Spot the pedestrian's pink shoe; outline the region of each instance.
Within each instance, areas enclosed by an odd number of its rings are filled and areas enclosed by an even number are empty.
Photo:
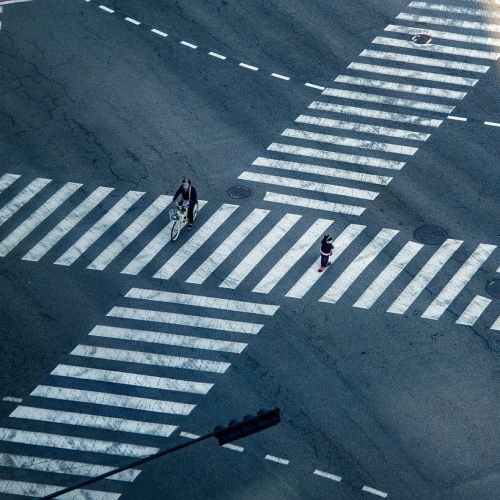
[[[327,264],[327,266],[331,266],[332,265],[332,261],[328,261]]]
[[[318,272],[323,272],[325,269],[325,267],[319,267]]]

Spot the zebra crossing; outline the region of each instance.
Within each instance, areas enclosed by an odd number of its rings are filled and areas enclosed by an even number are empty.
[[[367,201],[375,200],[380,193],[380,186],[387,186],[393,177],[379,174],[385,170],[401,170],[410,158],[418,152],[419,142],[425,142],[446,117],[452,113],[456,105],[490,68],[500,55],[493,50],[500,42],[495,37],[479,36],[477,32],[500,32],[500,24],[493,24],[500,14],[483,6],[491,2],[474,2],[481,6],[452,5],[418,1],[411,1],[405,11],[396,17],[397,22],[386,26],[384,36],[377,36],[372,42],[372,48],[363,50],[356,61],[349,64],[345,73],[336,77],[333,86],[324,90],[321,99],[309,104],[309,113],[295,118],[296,127],[283,130],[281,141],[269,144],[265,156],[258,157],[238,178],[244,180],[272,186],[276,191],[266,191],[264,201],[276,204],[306,207],[315,210],[359,216],[365,211]],[[431,44],[419,44],[412,41],[412,36],[424,33],[434,38]],[[444,26],[444,31],[422,28],[423,23],[429,26]],[[324,129],[334,131],[336,135],[323,133]],[[276,175],[262,170],[275,169]],[[314,191],[315,196],[308,196],[307,191]],[[488,23],[476,19],[488,19]]]
[[[190,415],[202,397],[209,392],[221,375],[225,373],[236,355],[242,353],[252,336],[258,334],[264,326],[264,320],[273,316],[280,307],[268,303],[239,301],[220,297],[180,294],[163,290],[132,288],[125,296],[126,306],[113,307],[102,322],[94,327],[84,342],[76,346],[66,359],[54,368],[47,379],[35,388],[10,415],[0,429],[0,493],[24,496],[40,496],[52,493],[84,476],[93,477],[111,470],[133,459],[150,455],[167,446],[167,441],[182,422],[181,417]],[[131,469],[112,476],[96,488],[78,490],[62,498],[111,500],[119,498],[122,485],[132,481],[140,474],[141,470]],[[191,334],[196,329],[196,335],[186,335],[184,329],[187,325]],[[185,314],[194,309],[199,315]]]

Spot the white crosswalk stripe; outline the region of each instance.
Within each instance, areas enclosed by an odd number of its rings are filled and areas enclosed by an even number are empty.
[[[244,180],[268,184],[278,184],[282,187],[287,187],[312,191],[316,193],[323,193],[368,200],[373,200],[378,196],[378,192],[346,187],[338,185],[322,183],[273,175],[261,174],[245,171],[237,178]]]
[[[146,265],[150,263],[171,240],[171,232],[174,222],[172,221],[167,224],[167,226],[161,230],[121,272],[124,274],[136,275],[142,271]],[[200,211],[205,206],[207,202],[199,199],[198,203]]]
[[[463,242],[459,240],[447,239],[427,262],[388,309],[387,312],[398,314],[404,314],[430,282],[436,275],[459,247]]]
[[[384,37],[376,37],[371,43],[408,49],[417,50],[428,52],[433,52],[458,56],[482,59],[497,60],[500,56],[498,53],[469,49],[463,49],[458,47],[429,44],[418,45],[411,41]]]
[[[357,85],[398,92],[404,92],[412,94],[417,94],[426,95],[434,97],[440,97],[452,99],[462,99],[466,96],[466,92],[454,91],[452,90],[406,84],[390,82],[372,79],[368,79],[359,77],[354,77],[343,75],[339,75],[335,80],[335,82],[353,85]],[[395,39],[384,39],[385,40],[393,40],[397,42],[407,43],[408,42]],[[377,43],[374,41],[381,37],[377,37],[372,43]],[[330,89],[325,89],[325,92]]]
[[[360,275],[394,237],[399,231],[384,228],[374,238],[351,263],[337,279],[325,294],[321,297],[320,302],[336,303]]]
[[[439,4],[427,3],[429,2],[412,1],[407,7],[423,10],[429,10],[452,13],[462,14],[472,16],[477,16],[485,18],[500,18],[500,13],[496,12],[492,9],[489,10],[468,8],[463,6],[454,6]]]
[[[72,229],[110,193],[114,188],[99,187],[79,205],[40,241],[23,257],[23,260],[38,261]]]
[[[134,420],[98,415],[47,409],[47,408],[19,406],[10,414],[10,417],[28,420],[36,420],[66,425],[88,427],[113,431],[148,435],[164,437],[168,437],[176,430],[176,426],[138,420]]]
[[[171,278],[175,273],[199,248],[231,215],[238,207],[237,205],[223,204],[188,241],[166,262],[154,276],[154,278],[165,279]]]
[[[327,176],[342,179],[380,185],[388,185],[392,177],[346,170],[303,163],[259,157],[251,164],[253,165],[278,169],[317,175]]]
[[[403,270],[406,266],[420,250],[424,246],[421,244],[412,242],[408,242],[365,291],[354,304],[353,307],[368,309],[373,306],[375,302],[397,277]]]
[[[260,223],[268,214],[270,210],[254,209],[247,217],[244,221],[240,223],[237,227],[218,247],[191,275],[186,281],[189,283],[202,284],[227,258],[245,239]]]
[[[87,463],[46,458],[42,459],[39,457],[27,456],[5,453],[0,453],[0,466],[5,467],[11,467],[60,474],[64,474],[94,477],[112,471],[113,467]],[[134,469],[130,469],[111,476],[107,479],[111,480],[131,482],[135,480],[141,471]]]
[[[323,274],[318,272],[319,260],[316,260],[314,263],[289,291],[287,292],[286,296],[301,299],[307,293]],[[337,237],[333,243],[334,247],[334,253],[330,260],[333,264],[338,258],[366,227],[362,225],[351,224]]]
[[[99,270],[103,270],[136,238],[159,216],[171,202],[171,197],[166,195],[161,195],[132,223],[87,267],[88,269]]]
[[[447,69],[450,69],[462,71],[486,73],[491,66],[473,64],[441,59],[416,56],[412,56],[405,54],[395,53],[383,51],[367,50],[363,50],[359,56],[370,58],[381,59],[388,61],[402,62],[406,64],[422,65]]]
[[[333,220],[321,219],[317,219],[298,241],[292,246],[255,287],[252,291],[260,293],[269,293],[279,282],[305,254],[311,247],[325,232],[333,224]]]
[[[18,179],[22,176],[15,174],[5,173],[7,174],[3,174],[0,178],[0,194]]]
[[[465,86],[474,86],[478,81],[477,79],[455,76],[446,75],[446,74],[403,69],[393,67],[361,63],[350,63],[347,68],[350,69],[366,72],[393,76],[405,78],[426,80]]]
[[[412,124],[437,128],[441,125],[442,120],[425,118],[419,116],[396,113],[375,110],[362,108],[315,101],[308,108],[323,111],[327,111],[342,114],[348,114],[382,120],[386,120]]]
[[[122,198],[97,222],[75,243],[60,257],[53,264],[68,266],[74,262],[93,244],[119,219],[126,213],[128,209],[142,197],[144,192],[130,191]]]
[[[491,254],[495,250],[496,246],[492,245],[480,244],[473,253],[456,273],[439,294],[423,313],[422,318],[438,320],[456,297]]]
[[[235,289],[250,273],[273,248],[280,242],[287,232],[291,230],[296,223],[300,220],[301,216],[292,214],[286,214],[272,229],[247,255],[225,279],[219,286],[223,288]]]
[[[418,109],[447,114],[451,113],[455,107],[455,106],[444,105],[409,99],[404,99],[395,97],[342,90],[333,88],[331,89],[327,89],[322,93],[325,95],[347,99],[378,103],[388,105]]]
[[[62,489],[62,487],[45,484],[12,480],[0,480],[0,492],[13,495],[36,497],[46,496],[53,494]],[[78,489],[70,493],[61,495],[59,499],[66,500],[117,500],[122,494],[94,490],[82,489]]]
[[[477,320],[492,301],[493,300],[477,295],[474,298],[460,316],[456,322],[458,324],[470,326],[473,326]]]
[[[500,25],[488,23],[455,19],[415,15],[416,14],[401,13],[396,16],[396,19],[413,22],[447,26],[459,28],[477,30],[491,32],[500,32]]]
[[[76,191],[82,186],[82,184],[69,182],[61,188],[4,239],[0,243],[0,257],[4,257],[24,239],[38,226],[61,205]]]
[[[348,147],[352,147],[397,154],[413,155],[418,149],[414,147],[404,146],[393,144],[363,140],[317,133],[293,129],[286,129],[282,134],[283,136],[312,141],[338,145]],[[353,98],[354,100],[359,93],[350,93],[346,92],[346,95],[350,94],[355,96]]]

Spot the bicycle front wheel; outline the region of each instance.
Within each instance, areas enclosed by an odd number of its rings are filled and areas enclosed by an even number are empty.
[[[181,222],[182,221],[178,220],[176,221],[175,221],[172,227],[171,234],[171,240],[174,241],[177,239],[180,233],[181,229]]]
[[[199,205],[197,201],[193,208],[193,220],[195,220],[198,214],[199,209]]]

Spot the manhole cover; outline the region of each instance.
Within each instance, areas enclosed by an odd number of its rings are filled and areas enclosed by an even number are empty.
[[[486,286],[486,290],[489,295],[495,298],[500,298],[500,281],[499,279],[495,279],[489,281]]]
[[[432,41],[432,37],[428,35],[424,34],[417,34],[412,37],[412,41],[417,44],[428,44]]]
[[[434,226],[422,226],[417,229],[414,233],[414,238],[421,243],[431,245],[438,245],[444,242],[448,237],[448,233],[444,229]]]
[[[227,192],[228,193],[230,197],[237,199],[241,199],[249,197],[251,194],[251,190],[248,188],[244,186],[235,186],[230,188]]]

